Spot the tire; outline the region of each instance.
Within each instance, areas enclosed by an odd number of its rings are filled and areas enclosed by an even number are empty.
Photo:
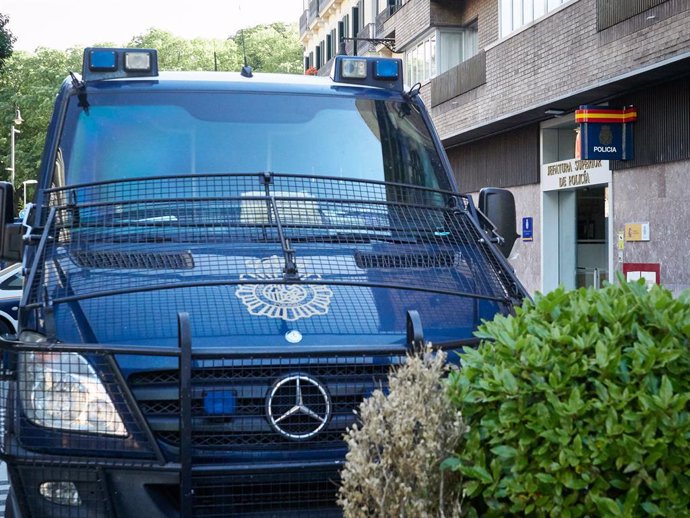
[[[11,503],[14,498],[14,494],[12,489],[10,488],[5,501],[5,511],[4,518],[15,518],[14,509]]]

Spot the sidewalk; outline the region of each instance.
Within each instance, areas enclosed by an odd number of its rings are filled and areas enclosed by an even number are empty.
[[[5,510],[5,505],[4,505],[9,489],[9,485],[6,465],[3,461],[0,465],[0,518],[4,518]]]
[[[9,484],[6,464],[4,462],[0,462],[0,518],[4,518],[5,514],[5,501],[10,488]],[[5,412],[5,405],[0,402],[0,430],[4,430]],[[0,400],[5,401],[7,386],[5,382],[0,382]]]

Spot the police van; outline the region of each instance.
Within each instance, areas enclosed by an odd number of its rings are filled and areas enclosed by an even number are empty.
[[[0,455],[7,463],[11,485],[5,517],[50,518],[340,516],[335,500],[339,473],[347,449],[342,434],[356,421],[355,408],[385,382],[390,368],[403,363],[409,352],[427,342],[450,352],[476,345],[475,330],[482,320],[509,313],[527,295],[505,258],[515,239],[515,207],[509,192],[498,189],[483,190],[477,203],[457,191],[450,165],[417,90],[404,88],[400,60],[337,56],[331,77],[255,74],[247,67],[240,73],[158,72],[156,50],[91,48],[85,50],[82,75],[70,74],[59,91],[47,135],[33,207],[21,224],[15,224],[12,185],[0,183],[1,257],[23,263],[24,280],[16,337],[2,341],[7,389]]]

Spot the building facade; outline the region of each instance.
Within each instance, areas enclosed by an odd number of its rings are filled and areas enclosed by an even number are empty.
[[[460,190],[475,194],[485,186],[510,188],[516,198],[520,237],[509,259],[530,292],[549,291],[560,285],[572,288],[614,280],[617,272],[665,285],[675,293],[690,287],[690,239],[687,228],[690,223],[690,6],[689,0],[368,0],[310,0],[302,17],[301,34],[305,50],[305,67],[314,66],[324,73],[343,40],[349,53],[394,52],[404,59],[407,85],[422,83],[421,92],[451,161]],[[628,160],[580,159],[583,146],[575,111],[584,106],[594,109],[634,109]],[[617,132],[615,124],[606,127],[607,135]],[[600,144],[608,142],[600,133]]]

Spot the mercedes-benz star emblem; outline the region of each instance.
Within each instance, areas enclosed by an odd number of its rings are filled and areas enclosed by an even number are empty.
[[[266,400],[266,409],[269,422],[275,431],[287,438],[295,440],[303,440],[313,436],[323,429],[326,425],[331,413],[331,404],[330,397],[322,384],[312,377],[302,374],[292,374],[279,379],[273,386]]]

